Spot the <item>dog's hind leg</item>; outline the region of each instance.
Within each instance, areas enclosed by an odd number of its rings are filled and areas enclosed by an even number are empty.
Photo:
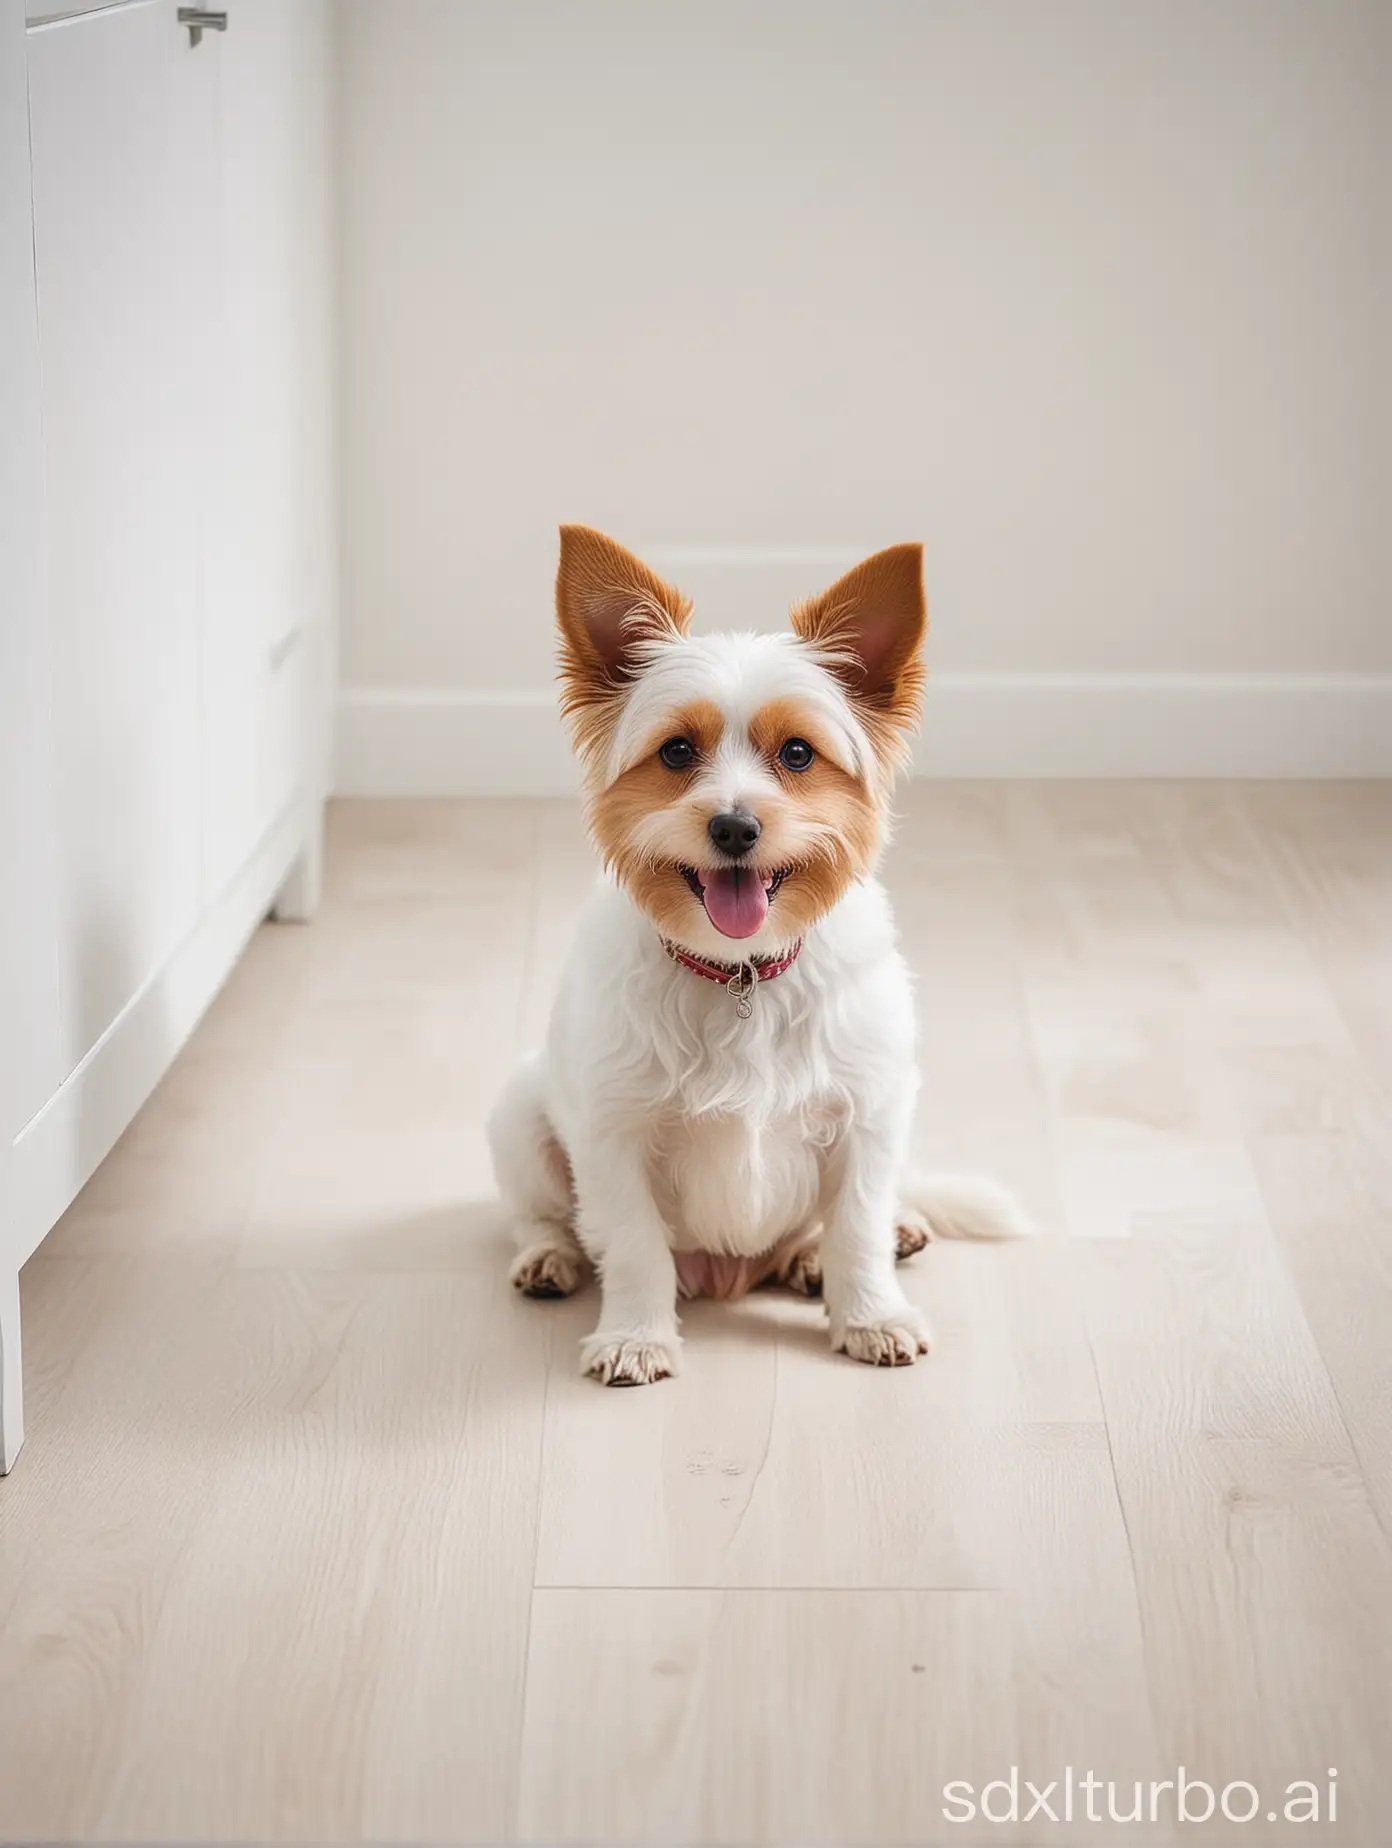
[[[514,1287],[526,1295],[543,1298],[569,1297],[588,1275],[589,1264],[573,1233],[574,1202],[569,1163],[544,1108],[544,1065],[539,1055],[531,1055],[507,1082],[490,1116],[487,1131],[497,1185],[510,1218],[517,1254],[508,1272]]]
[[[777,1283],[800,1295],[815,1299],[821,1298],[823,1291],[822,1261],[819,1241],[820,1227],[815,1227],[809,1232],[797,1235],[779,1248],[775,1266],[766,1280]],[[896,1260],[902,1262],[924,1248],[932,1236],[928,1222],[917,1209],[901,1204],[896,1216]]]
[[[820,1300],[823,1288],[821,1257],[819,1245],[820,1225],[815,1223],[809,1228],[796,1233],[781,1242],[774,1255],[775,1263],[766,1281],[776,1283],[798,1294]]]

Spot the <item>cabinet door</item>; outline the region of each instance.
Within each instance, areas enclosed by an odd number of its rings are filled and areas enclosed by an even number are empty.
[[[53,657],[53,711],[63,1068],[69,1072],[94,1045],[196,921],[200,883],[200,763],[197,536],[202,484],[197,477],[200,371],[217,357],[200,349],[200,195],[208,183],[214,121],[213,62],[192,51],[170,0],[131,4],[29,31],[28,48],[35,242],[46,464],[47,560]]]
[[[329,205],[326,17],[322,8],[299,0],[235,0],[226,34],[216,46],[220,82],[217,299],[211,311],[218,356],[208,472],[217,483],[216,516],[205,529],[203,691],[205,726],[206,878],[210,897],[233,876],[304,780],[312,747],[311,704],[326,623],[326,584],[332,569],[328,490],[332,346],[327,292]]]
[[[58,1079],[56,962],[54,948],[53,822],[49,725],[50,672],[41,576],[40,517],[41,468],[38,347],[36,333],[22,0],[0,0],[0,793],[0,1166],[17,1133],[50,1097]],[[0,1271],[6,1229],[0,1225]]]

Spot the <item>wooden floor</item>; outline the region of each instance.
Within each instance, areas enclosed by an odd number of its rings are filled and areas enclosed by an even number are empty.
[[[774,1296],[689,1310],[684,1377],[644,1392],[610,1393],[578,1378],[575,1353],[597,1305],[515,1301],[489,1199],[482,1116],[510,1060],[538,1035],[590,862],[567,804],[342,804],[333,815],[329,901],[315,926],[265,928],[170,1078],[22,1277],[30,1442],[0,1494],[0,1837],[785,1842],[1161,1840],[1388,1842],[1392,1821],[1392,786],[915,785],[889,871],[919,988],[926,1077],[918,1154],[997,1173],[1020,1189],[1046,1229],[1029,1247],[932,1246],[908,1273],[939,1337],[927,1364],[883,1374],[831,1357],[815,1306]],[[1254,1785],[1258,1820],[1196,1828],[1105,1824],[1036,1820],[1025,1828],[947,1820],[945,1783],[1095,1776],[1125,1812],[1135,1779],[1162,1780]],[[1337,1771],[1337,1822],[1268,1825],[1293,1779],[1313,1782],[1326,1816],[1330,1767]]]

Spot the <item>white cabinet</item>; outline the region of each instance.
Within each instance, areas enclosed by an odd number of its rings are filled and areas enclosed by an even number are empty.
[[[196,921],[200,889],[199,550],[197,319],[205,286],[197,196],[210,179],[208,128],[180,90],[209,93],[209,60],[193,59],[166,5],[123,7],[29,34],[29,76],[34,226],[43,385],[49,620],[53,654],[52,743],[56,775],[60,970],[64,1074],[73,1071]]]
[[[203,695],[206,889],[220,890],[273,819],[304,750],[305,689],[324,677],[320,645],[328,627],[324,604],[334,577],[334,541],[323,484],[331,478],[333,347],[329,277],[331,226],[324,205],[323,125],[329,109],[322,19],[314,8],[275,0],[234,4],[228,33],[212,47],[220,84],[218,181],[203,197],[203,226],[213,235],[217,289],[201,323],[207,346],[206,380],[213,393],[206,478],[217,487],[205,511]]]
[[[231,0],[228,33],[206,32],[195,49],[172,0],[134,0],[77,15],[24,19],[24,0],[0,0],[0,588],[0,1304],[0,1473],[19,1444],[16,1272],[145,1100],[268,908],[301,917],[313,907],[326,758],[334,567],[328,0]]]
[[[14,1190],[14,1140],[54,1091],[59,1075],[52,782],[47,713],[51,680],[42,586],[40,392],[34,286],[23,17],[20,0],[0,0],[0,1215]],[[6,1262],[6,1225],[0,1216],[0,1472],[7,1468],[22,1439],[17,1264]]]
[[[15,0],[0,0],[13,9],[8,17],[0,10],[0,1177],[13,1139],[48,1098],[59,1078],[52,790],[47,711],[50,687],[49,634],[43,619],[41,509],[40,392],[27,157],[23,16]]]

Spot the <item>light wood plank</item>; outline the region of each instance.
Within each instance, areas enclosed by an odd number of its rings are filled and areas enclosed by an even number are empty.
[[[145,1262],[104,1265],[107,1308],[98,1336],[71,1358],[72,1376],[1,1512],[0,1835],[206,1839],[495,1839],[507,1830],[531,1580],[544,1350],[514,1335],[515,1304],[496,1264],[457,1277],[206,1271]],[[84,1474],[72,1476],[68,1446],[91,1445]]]
[[[533,1613],[517,1828],[523,1839],[550,1841],[926,1841],[944,1834],[942,1786],[954,1777],[982,1784],[1013,1761],[1014,1731],[1009,1649],[998,1599],[992,1593],[688,1592],[537,1592]]]
[[[1392,1114],[1380,1110],[1373,1119],[1367,1141],[1354,1132],[1261,1137],[1254,1142],[1255,1159],[1272,1224],[1336,1395],[1339,1411],[1384,1533],[1392,1536],[1392,1254]]]
[[[1339,1767],[1342,1795],[1337,1840],[1371,1840],[1388,1813],[1379,1778],[1392,1742],[1384,1703],[1373,1690],[1392,1684],[1392,1552],[1378,1523],[1325,1366],[1265,1224],[1155,1215],[1140,1238],[1087,1251],[1085,1280],[1094,1347],[1135,1570],[1157,1734],[1167,1757],[1214,1780],[1245,1778],[1263,1791]]]

